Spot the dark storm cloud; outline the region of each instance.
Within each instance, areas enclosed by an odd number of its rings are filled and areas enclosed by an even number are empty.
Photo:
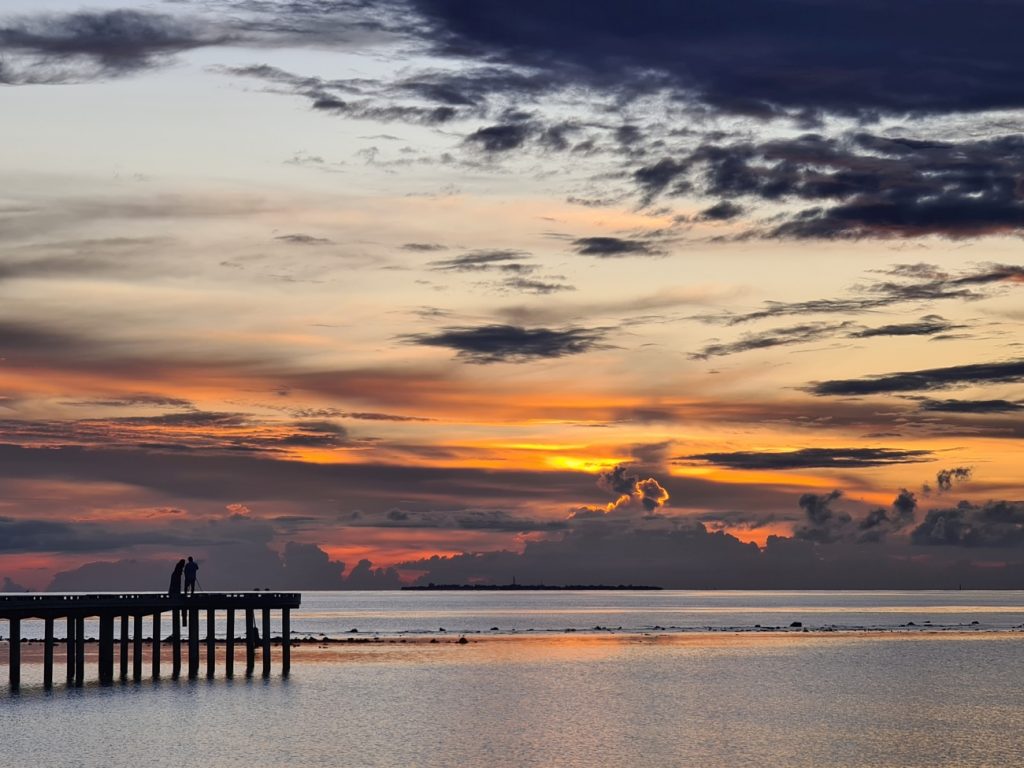
[[[971,479],[973,473],[971,468],[967,467],[955,467],[938,471],[936,475],[936,483],[940,492],[946,492],[951,490],[955,482],[965,482]]]
[[[0,76],[11,82],[71,82],[122,75],[166,63],[170,55],[213,45],[253,48],[324,46],[342,50],[402,33],[407,39],[415,28],[403,3],[367,3],[360,0],[292,0],[286,4],[245,0],[208,0],[200,3],[188,3],[188,16],[129,9],[24,15],[0,20],[0,47],[17,56],[16,65],[0,67]]]
[[[618,465],[611,469],[601,472],[598,477],[597,486],[606,492],[617,497],[615,501],[604,507],[592,507],[584,506],[574,511],[572,517],[578,519],[602,518],[613,512],[628,513],[631,505],[636,504],[648,515],[655,513],[667,503],[670,497],[668,490],[652,477],[642,479],[639,475],[630,473],[630,468],[625,465]]]
[[[821,396],[854,396],[916,391],[924,391],[992,383],[1012,383],[1024,380],[1024,360],[999,363],[983,363],[881,375],[855,379],[825,381],[814,384],[807,389],[812,393]]]
[[[1024,71],[1015,30],[1024,24],[1024,6],[995,0],[911,0],[897,4],[845,0],[823,3],[800,0],[782,0],[768,6],[755,0],[729,0],[712,5],[670,0],[651,0],[642,4],[602,3],[582,14],[572,4],[527,0],[511,5],[493,0],[414,0],[413,5],[435,25],[434,43],[442,52],[539,70],[592,87],[621,89],[624,95],[667,87],[688,93],[718,110],[764,117],[782,110],[804,113],[826,112],[867,117],[882,113],[956,112],[1019,107],[1024,103],[1019,87]]]
[[[9,18],[0,22],[0,45],[7,53],[25,54],[33,58],[27,67],[19,67],[17,73],[8,76],[8,82],[45,82],[51,80],[75,79],[76,68],[85,67],[81,73],[112,76],[155,66],[163,56],[224,42],[228,39],[226,35],[211,32],[202,24],[170,15],[124,9],[102,12],[79,12],[61,15],[47,14]]]
[[[912,521],[917,507],[917,500],[913,493],[905,489],[901,489],[896,499],[893,501],[892,505],[897,515],[898,520],[904,524],[910,521]]]
[[[350,438],[344,426],[322,420],[303,420],[294,422],[266,421],[252,416],[235,413],[204,412],[192,408],[183,412],[153,415],[42,421],[12,419],[0,420],[0,434],[4,440],[13,440],[36,445],[106,445],[126,449],[150,449],[160,451],[201,451],[209,454],[243,452],[277,454],[292,448],[305,447],[336,448],[366,445]],[[119,407],[137,407],[153,403],[130,401],[106,401],[98,404]]]
[[[302,421],[295,424],[296,431],[289,435],[279,438],[271,438],[265,441],[269,447],[281,446],[286,447],[311,447],[330,448],[343,447],[350,443],[348,432],[343,426],[327,421]]]
[[[665,252],[647,240],[629,239],[605,236],[579,238],[573,241],[576,252],[581,255],[594,256],[602,258],[611,258],[631,256],[662,256]]]
[[[4,39],[36,54],[87,56],[101,62],[149,64],[154,56],[212,44],[346,47],[364,40],[399,40],[465,64],[448,72],[420,72],[407,75],[394,88],[410,96],[459,109],[472,108],[490,99],[521,99],[556,89],[588,88],[609,92],[624,101],[661,91],[700,103],[718,111],[766,117],[785,112],[807,118],[822,112],[871,118],[879,114],[944,113],[1016,108],[1024,104],[1018,85],[1024,74],[1014,30],[1024,21],[1024,10],[1018,3],[995,0],[911,0],[897,5],[849,0],[827,3],[781,0],[768,9],[757,0],[732,0],[710,7],[672,0],[650,0],[641,6],[607,3],[581,14],[572,5],[526,0],[512,7],[494,0],[413,0],[409,3],[319,2],[300,0],[283,4],[251,1],[204,3],[202,23],[156,13],[125,10],[30,17],[6,22]]]
[[[191,540],[190,536],[166,530],[133,529],[83,522],[69,523],[47,520],[0,517],[0,553],[33,552],[99,552],[149,544],[185,546]]]
[[[825,323],[809,323],[746,334],[737,341],[729,343],[713,343],[707,345],[697,352],[691,353],[688,358],[695,360],[706,360],[713,357],[726,356],[753,350],[801,344],[833,337],[851,326],[849,322],[835,324]]]
[[[924,400],[918,408],[923,411],[950,413],[979,414],[986,414],[1009,413],[1024,410],[1024,403],[999,399],[985,400],[967,400],[947,399],[945,400]]]
[[[530,255],[526,252],[514,250],[478,250],[447,259],[431,261],[427,264],[429,268],[436,271],[467,272],[487,271],[492,269],[510,264],[520,263]]]
[[[585,128],[572,122],[546,122],[543,118],[507,107],[509,96],[514,93],[527,102],[555,89],[557,85],[541,74],[530,75],[506,69],[457,65],[451,69],[439,71],[421,71],[407,78],[389,79],[354,78],[332,79],[301,75],[265,64],[242,66],[214,66],[212,71],[264,81],[271,92],[288,94],[306,99],[313,110],[342,117],[435,126],[456,121],[487,121],[491,122],[463,136],[462,145],[472,151],[498,156],[527,148],[547,153],[578,149],[572,142]],[[440,162],[452,162],[451,155],[445,155]]]
[[[643,203],[648,204],[672,184],[674,193],[682,194],[694,188],[691,183],[685,180],[677,181],[686,175],[690,167],[688,162],[678,162],[670,158],[664,158],[658,161],[635,170],[633,174],[633,180],[642,193]]]
[[[237,427],[246,425],[249,421],[249,417],[240,413],[219,412],[189,411],[182,413],[165,414],[154,416],[121,417],[105,420],[101,423],[122,424],[140,426],[165,427],[204,428],[213,427]]]
[[[296,233],[277,236],[273,239],[296,245],[322,245],[331,244],[333,241],[328,238],[324,238],[302,233]]]
[[[951,508],[929,510],[923,522],[911,533],[914,544],[970,547],[1019,547],[1024,545],[1024,502],[999,500],[977,505],[964,501]]]
[[[852,333],[851,338],[867,338],[883,336],[918,336],[933,335],[967,327],[969,326],[953,324],[938,315],[928,315],[917,322],[885,325],[873,328],[868,328]]]
[[[884,541],[886,537],[895,532],[903,530],[914,522],[917,505],[917,500],[914,494],[906,489],[902,489],[892,503],[890,510],[879,507],[869,512],[857,525],[856,540],[860,543],[879,543]]]
[[[161,407],[180,408],[190,410],[196,410],[195,405],[190,400],[159,395],[142,394],[119,396],[100,399],[68,401],[68,405],[83,406],[93,406],[117,408],[140,407]]]
[[[567,328],[563,329],[535,328],[498,324],[467,328],[448,328],[433,334],[416,334],[400,337],[406,343],[428,346],[444,347],[455,350],[458,358],[470,363],[485,364],[503,362],[523,363],[535,360],[557,358],[584,353],[592,350],[607,348],[604,340],[607,334],[607,329]]]
[[[943,300],[977,301],[993,295],[1000,290],[1024,284],[1024,265],[985,264],[959,273],[947,273],[930,264],[899,264],[884,273],[884,277],[853,288],[848,296],[793,302],[766,301],[761,309],[743,313],[723,313],[699,315],[694,318],[709,323],[732,325],[777,317],[828,314],[860,314],[908,303],[922,303]],[[930,322],[936,316],[926,316],[924,322]]]
[[[499,66],[478,66],[473,62],[455,69],[422,71],[394,83],[393,89],[396,93],[414,95],[433,103],[455,107],[484,107],[493,97],[503,101],[508,94],[515,94],[521,97],[535,97],[549,91],[555,84],[542,73],[517,70]],[[470,114],[483,114],[483,112],[470,110]]]
[[[290,94],[306,99],[313,111],[354,119],[387,122],[403,122],[421,125],[439,125],[460,117],[467,117],[451,106],[428,103],[409,103],[400,100],[391,85],[383,81],[360,79],[339,80],[300,75],[266,64],[240,66],[212,66],[210,70],[218,73],[259,80],[268,83],[270,92]]]
[[[810,448],[793,451],[779,452],[740,451],[724,453],[708,453],[677,457],[676,463],[698,462],[736,469],[775,470],[814,468],[854,468],[925,462],[933,460],[933,452],[925,450],[903,450],[884,448]]]
[[[447,250],[448,246],[435,243],[405,243],[400,247],[404,250],[419,252],[430,252]]]
[[[466,143],[473,145],[486,152],[493,153],[507,152],[523,146],[533,131],[533,126],[523,123],[506,124],[489,126],[477,130],[466,137]]]
[[[547,295],[560,292],[574,291],[575,287],[567,284],[520,277],[513,277],[504,280],[497,284],[498,288],[505,291],[540,295]]]
[[[312,100],[311,109],[362,120],[375,120],[383,122],[403,122],[432,125],[448,122],[457,116],[451,107],[433,107],[386,105],[380,105],[369,101],[349,102],[333,96],[312,93],[306,95]]]
[[[599,473],[597,485],[611,494],[620,495],[630,495],[635,492],[638,477],[634,475],[628,474],[629,470],[627,466],[623,465],[619,465],[609,470]]]
[[[858,328],[851,322],[834,323],[814,322],[744,334],[739,340],[727,343],[716,342],[707,345],[700,350],[689,354],[689,359],[700,360],[736,354],[754,350],[802,344],[834,338],[855,339],[900,336],[930,336],[941,338],[938,334],[970,326],[951,323],[938,315],[929,315],[916,322],[892,324],[871,328]]]
[[[341,418],[345,418],[357,420],[394,422],[426,422],[435,421],[435,419],[424,417],[419,417],[373,412],[338,412],[336,415]]]
[[[795,205],[795,209],[781,215],[783,221],[746,231],[741,237],[812,238],[914,237],[931,234],[953,237],[965,237],[1016,232],[1024,229],[1024,203],[1020,181],[1024,168],[1024,137],[1013,135],[955,141],[940,141],[852,132],[836,137],[810,133],[796,138],[721,144],[708,143],[678,158],[664,158],[634,171],[633,179],[644,202],[652,202],[659,194],[684,195],[695,191],[721,199],[720,205],[736,205],[735,199]]]
[[[713,530],[721,530],[727,528],[733,529],[754,530],[766,527],[774,523],[789,520],[789,518],[770,512],[761,513],[752,511],[736,510],[702,513],[692,517]]]
[[[700,212],[697,217],[699,220],[708,221],[728,221],[738,217],[744,213],[743,207],[729,201],[722,201]]]
[[[841,491],[835,490],[827,494],[803,494],[799,499],[799,506],[804,512],[806,521],[794,530],[795,538],[822,543],[830,543],[838,541],[847,536],[852,524],[852,518],[848,513],[834,509],[834,504],[842,495]]]

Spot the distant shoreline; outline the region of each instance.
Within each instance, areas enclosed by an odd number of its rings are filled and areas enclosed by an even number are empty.
[[[427,585],[405,586],[401,587],[401,591],[641,591],[662,590],[664,587],[645,585],[567,585],[521,584],[514,583],[502,585],[486,584],[436,584],[432,583]]]

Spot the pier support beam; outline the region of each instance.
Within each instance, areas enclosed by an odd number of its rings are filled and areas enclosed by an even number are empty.
[[[287,676],[290,671],[290,609],[284,608],[282,612],[282,672],[283,676]]]
[[[128,673],[128,656],[129,634],[129,620],[127,614],[120,615],[120,640],[119,645],[120,679],[123,680],[127,679]]]
[[[143,631],[143,618],[142,614],[136,614],[133,618],[133,634],[132,643],[133,647],[132,666],[132,676],[134,681],[140,681],[142,677],[142,673],[143,655],[142,651]]]
[[[53,667],[54,645],[54,621],[53,617],[47,617],[44,621],[44,689],[50,689],[53,685]]]
[[[215,651],[216,647],[215,630],[215,609],[207,609],[206,613],[207,625],[206,652],[206,672],[207,678],[213,678],[215,675],[215,668],[216,656]]]
[[[194,679],[198,676],[199,660],[199,614],[198,609],[193,608],[189,608],[188,611],[187,621],[189,629],[188,634],[188,675],[189,679]]]
[[[246,633],[246,676],[251,677],[254,671],[255,655],[254,647],[255,645],[255,630],[256,632],[254,613],[254,609],[246,608],[245,611]]]
[[[178,679],[181,671],[181,611],[177,608],[172,608],[172,632],[171,636],[172,642],[172,679]]]
[[[268,677],[271,672],[271,635],[270,608],[262,608],[262,624],[263,628],[262,647],[262,673],[264,677]]]
[[[75,617],[75,666],[74,681],[76,687],[81,687],[84,682],[85,658],[85,617],[80,615]]]
[[[9,684],[12,691],[19,689],[20,684],[21,628],[21,622],[20,618],[9,618]]]
[[[66,621],[66,636],[65,640],[66,652],[66,678],[68,685],[74,681],[75,677],[76,642],[75,638],[76,624],[75,618],[69,615]]]
[[[102,614],[99,619],[99,634],[98,667],[99,680],[103,684],[113,683],[114,657],[113,642],[114,638],[114,616],[110,614]]]
[[[226,640],[225,663],[225,674],[226,678],[233,678],[234,654],[235,639],[234,635],[235,629],[234,625],[235,613],[235,609],[229,608],[226,612]]]
[[[151,663],[151,672],[153,678],[160,678],[161,652],[161,612],[158,611],[153,614],[152,623],[152,633],[151,648],[152,652]]]

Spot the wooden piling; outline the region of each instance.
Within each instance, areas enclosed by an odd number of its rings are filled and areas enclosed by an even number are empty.
[[[290,609],[284,608],[282,612],[282,675],[287,676],[290,671]]]
[[[215,609],[207,609],[206,613],[207,623],[206,656],[207,679],[215,677],[215,664],[216,660],[215,649]]]
[[[75,670],[74,683],[76,687],[80,687],[84,684],[85,652],[85,618],[82,614],[75,617]]]
[[[136,614],[133,616],[132,661],[132,679],[139,682],[142,678],[143,652],[143,614]]]
[[[52,616],[47,616],[44,621],[44,688],[48,689],[52,688],[53,682],[54,633],[54,620]]]
[[[264,677],[268,677],[271,672],[271,635],[270,608],[262,608],[262,624],[263,628],[262,645],[262,673]]]
[[[127,614],[120,615],[120,641],[119,645],[120,679],[125,680],[128,676],[128,657],[129,635],[129,618]]]
[[[66,621],[66,637],[65,641],[66,651],[66,679],[69,684],[73,682],[75,678],[75,671],[76,643],[75,639],[76,621],[70,614]]]
[[[255,660],[255,653],[254,649],[255,643],[255,626],[254,609],[245,608],[246,634],[246,676],[251,677],[253,673]]]
[[[199,626],[198,609],[189,607],[188,612],[187,621],[189,626],[188,637],[188,675],[189,679],[194,679],[198,676],[199,660]]]
[[[114,658],[113,642],[114,638],[114,615],[110,613],[100,615],[99,622],[98,676],[101,684],[110,684],[113,680]]]
[[[234,636],[235,628],[234,626],[235,612],[234,608],[228,608],[226,612],[226,639],[225,662],[225,676],[228,678],[233,678],[235,637]]]
[[[13,617],[9,619],[9,636],[8,640],[9,648],[9,684],[12,691],[18,690],[20,686],[21,628],[21,619],[17,617]]]
[[[153,678],[160,678],[161,650],[161,612],[158,611],[153,614],[152,620],[151,661],[151,673]]]
[[[172,608],[172,618],[172,679],[178,679],[181,672],[181,611],[177,608]]]

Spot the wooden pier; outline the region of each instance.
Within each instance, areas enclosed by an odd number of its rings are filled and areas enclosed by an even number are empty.
[[[200,621],[206,619],[206,677],[214,677],[216,670],[216,647],[215,626],[217,611],[226,611],[224,675],[231,678],[234,673],[236,611],[244,611],[244,632],[246,676],[252,676],[255,667],[256,645],[260,644],[263,677],[271,674],[271,611],[281,610],[281,673],[286,676],[290,670],[290,610],[300,607],[301,593],[267,592],[201,593],[185,597],[154,593],[110,594],[26,594],[0,596],[0,618],[9,622],[9,682],[11,690],[17,690],[21,683],[22,620],[38,619],[44,622],[43,655],[44,688],[52,688],[54,668],[55,622],[65,622],[66,678],[68,685],[81,686],[84,680],[85,662],[85,619],[98,619],[98,676],[101,684],[112,684],[115,673],[115,626],[118,631],[119,669],[120,679],[127,679],[129,671],[129,648],[131,653],[131,679],[140,681],[143,676],[143,637],[145,620],[151,623],[150,653],[151,675],[156,678],[161,676],[162,616],[170,613],[171,678],[179,678],[182,666],[182,626],[187,623],[187,675],[193,679],[198,676],[200,665]],[[260,615],[262,626],[256,626],[257,611]]]

